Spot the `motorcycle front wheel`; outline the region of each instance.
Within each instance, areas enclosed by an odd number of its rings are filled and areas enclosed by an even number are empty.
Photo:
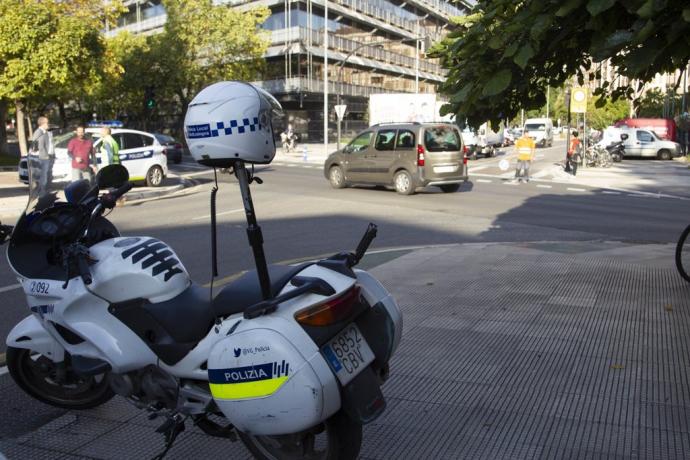
[[[675,257],[676,266],[679,273],[686,281],[690,282],[690,241],[687,239],[690,234],[690,226],[688,226],[682,233],[677,243]]]
[[[81,410],[96,407],[106,402],[114,396],[105,374],[94,376],[83,376],[75,374],[69,364],[69,354],[63,363],[55,363],[41,354],[25,349],[7,347],[6,356],[9,373],[17,385],[25,392],[34,398],[44,403],[60,408]]]
[[[362,425],[353,421],[341,410],[325,422],[307,431],[295,434],[278,436],[256,436],[240,432],[239,436],[243,443],[256,459],[265,460],[299,460],[303,459],[316,460],[353,460],[357,458],[360,450],[362,438]]]

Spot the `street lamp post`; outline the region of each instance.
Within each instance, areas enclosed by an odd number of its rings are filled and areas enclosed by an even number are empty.
[[[388,43],[395,42],[403,43],[411,41],[415,41],[416,45],[416,54],[415,71],[416,76],[415,85],[417,94],[419,91],[419,51],[421,39],[419,36],[414,38],[404,38],[400,40],[390,39],[372,43],[361,43],[349,52],[343,60],[339,62],[337,77],[338,91],[336,96],[337,100],[336,104],[340,106],[341,100],[341,96],[343,88],[342,76],[342,72],[344,65],[355,52],[366,46],[377,47]],[[338,129],[337,148],[340,149],[340,126],[341,120],[338,118]]]
[[[324,154],[328,156],[328,0],[324,0],[324,7],[325,11],[324,18],[324,37],[323,41],[324,59],[323,79],[324,85],[324,107],[323,111],[324,123],[323,129],[324,139]]]

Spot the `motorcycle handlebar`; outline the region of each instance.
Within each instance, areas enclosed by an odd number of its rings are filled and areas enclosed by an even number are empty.
[[[90,285],[92,282],[92,278],[88,264],[85,256],[79,255],[76,257],[79,274],[85,285]]]
[[[101,197],[101,201],[105,208],[112,209],[115,205],[118,199],[126,193],[132,188],[132,183],[128,182],[122,186],[116,189]]]

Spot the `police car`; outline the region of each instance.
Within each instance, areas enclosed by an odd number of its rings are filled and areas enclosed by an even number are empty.
[[[168,175],[167,159],[164,147],[153,134],[141,131],[117,128],[111,130],[112,135],[119,146],[119,156],[121,164],[129,171],[130,181],[144,181],[147,186],[154,187],[160,186],[163,180]],[[54,137],[55,149],[55,162],[53,168],[53,182],[71,182],[71,160],[67,153],[67,145],[75,135],[71,133]],[[100,153],[101,139],[100,128],[86,128],[86,135],[93,140],[99,163],[101,163]],[[28,184],[27,158],[22,158],[19,165],[19,178],[21,182]]]

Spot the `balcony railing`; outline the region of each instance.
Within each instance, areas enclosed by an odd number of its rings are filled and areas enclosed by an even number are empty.
[[[271,93],[276,94],[280,94],[302,92],[323,93],[324,85],[322,80],[312,79],[301,77],[294,77],[292,78],[271,80],[255,81],[253,83]],[[342,96],[350,96],[367,97],[372,94],[387,93],[396,93],[405,91],[398,89],[388,89],[379,87],[347,84],[339,84],[330,80],[328,83],[328,90],[330,94],[339,94]]]
[[[271,40],[273,45],[287,43],[293,43],[298,41],[302,43],[310,42],[313,46],[320,46],[323,42],[323,35],[319,31],[311,30],[311,37],[309,28],[295,27],[294,28],[272,31]],[[369,58],[378,61],[406,67],[412,69],[416,68],[415,58],[398,53],[386,50],[378,46],[367,45],[362,47],[355,52],[354,56]],[[330,35],[328,40],[329,48],[347,53],[351,52],[361,46],[363,42],[359,42],[336,35]],[[419,64],[419,70],[422,72],[427,72],[439,75],[446,75],[447,71],[440,66],[440,65],[420,57]],[[390,42],[390,44],[395,44],[395,42]]]
[[[115,27],[105,32],[105,35],[109,37],[116,35],[122,31],[128,31],[134,33],[142,33],[156,30],[157,29],[162,29],[167,20],[167,14],[157,16],[123,26]]]

